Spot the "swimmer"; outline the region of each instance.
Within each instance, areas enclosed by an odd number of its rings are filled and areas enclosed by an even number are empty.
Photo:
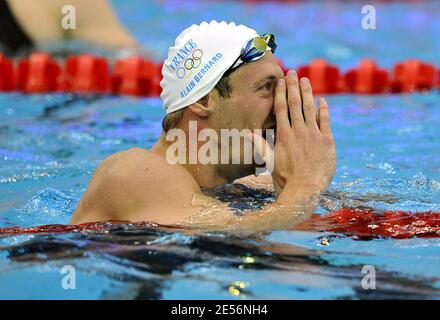
[[[111,155],[98,166],[70,221],[73,224],[105,220],[132,221],[151,221],[161,225],[206,226],[224,229],[269,230],[290,228],[306,219],[315,208],[317,196],[326,191],[334,175],[336,164],[336,148],[330,125],[329,109],[326,100],[320,97],[316,107],[310,83],[307,78],[299,79],[295,71],[291,70],[284,75],[274,56],[276,46],[274,36],[268,35],[259,36],[256,31],[242,25],[214,21],[192,26],[181,33],[169,51],[162,70],[163,78],[161,85],[163,89],[161,96],[166,114],[162,122],[163,132],[150,150],[134,148]],[[258,165],[255,156],[251,163],[225,164],[190,162],[188,149],[183,157],[177,157],[176,152],[169,152],[173,144],[166,135],[176,129],[185,134],[186,143],[191,144],[190,122],[196,123],[198,135],[204,129],[211,129],[220,134],[221,129],[253,129],[250,136],[259,156],[267,163],[273,159],[271,177],[277,196],[274,202],[265,204],[260,210],[247,210],[244,215],[237,215],[224,203],[201,192],[201,188],[212,188],[255,174]],[[267,136],[259,134],[256,129],[275,129],[275,142],[272,159],[269,152],[259,146],[268,145]],[[204,145],[199,141],[192,142],[199,153]],[[240,160],[244,158],[245,149],[240,143]],[[217,146],[218,155],[225,151],[222,146]],[[227,159],[231,157],[233,149],[228,149]]]
[[[62,0],[9,0],[0,2],[0,44],[0,49],[10,54],[15,54],[21,50],[25,50],[43,44],[59,42],[63,40],[76,40],[109,49],[139,49],[138,43],[119,22],[109,3],[105,0],[72,0],[68,1]],[[62,9],[66,4],[75,7],[76,29],[63,29],[60,24],[63,17]]]

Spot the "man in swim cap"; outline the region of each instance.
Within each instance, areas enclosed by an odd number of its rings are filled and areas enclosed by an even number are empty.
[[[102,220],[149,221],[166,225],[181,224],[206,225],[230,228],[246,228],[267,230],[292,227],[314,209],[316,196],[327,190],[335,171],[336,157],[335,145],[331,130],[328,106],[325,100],[320,98],[316,107],[308,78],[299,79],[294,69],[284,75],[273,54],[276,47],[273,35],[258,35],[255,30],[242,25],[213,21],[194,25],[183,31],[169,50],[162,71],[163,76],[161,96],[166,113],[162,123],[163,131],[159,139],[150,150],[134,148],[113,155],[104,160],[95,172],[70,222],[75,224]],[[277,194],[276,200],[259,210],[250,210],[240,217],[233,215],[227,205],[212,197],[202,194],[201,188],[212,188],[255,173],[258,168],[257,157],[264,160],[271,173],[271,178]],[[221,139],[223,130],[249,133],[239,136],[239,145]],[[249,162],[244,161],[249,152],[241,142],[250,141],[257,154]],[[269,137],[264,130],[276,129],[274,150],[267,148]]]

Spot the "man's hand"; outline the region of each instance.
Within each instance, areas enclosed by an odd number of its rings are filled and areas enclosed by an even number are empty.
[[[300,82],[295,71],[290,69],[285,79],[278,79],[275,91],[274,111],[277,123],[276,142],[273,152],[274,160],[267,154],[262,154],[263,159],[267,161],[274,161],[273,166],[268,166],[273,168],[272,175],[274,185],[279,195],[286,185],[291,185],[294,190],[307,196],[311,194],[325,191],[330,183],[334,174],[336,165],[336,152],[334,139],[330,127],[330,119],[328,106],[324,98],[319,98],[318,109],[316,110],[311,86],[308,78],[302,78]],[[283,195],[278,199],[282,202]],[[263,138],[253,135],[257,139]]]

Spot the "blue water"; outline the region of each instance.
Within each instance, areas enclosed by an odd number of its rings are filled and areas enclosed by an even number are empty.
[[[157,298],[216,299],[329,299],[440,298],[440,239],[377,239],[358,241],[342,234],[295,231],[276,231],[262,235],[247,236],[216,233],[192,234],[183,231],[127,225],[114,227],[110,231],[0,236],[0,298],[59,299]],[[132,147],[149,148],[159,136],[163,114],[160,100],[101,96],[81,96],[58,94],[28,96],[14,93],[0,95],[0,227],[20,226],[27,227],[43,224],[67,223],[95,168],[107,155]],[[280,45],[279,55],[294,66],[318,56],[326,58],[343,67],[353,66],[361,56],[376,58],[382,65],[389,66],[400,59],[418,57],[439,65],[440,40],[434,36],[439,30],[438,16],[440,5],[435,3],[378,5],[378,29],[373,33],[362,30],[354,12],[360,13],[359,5],[337,3],[322,5],[316,2],[298,5],[275,4],[245,5],[234,3],[163,2],[157,3],[113,1],[123,22],[158,59],[164,55],[174,36],[184,27],[203,18],[234,19],[261,29],[277,32]],[[369,96],[340,95],[328,97],[338,154],[336,175],[329,191],[340,199],[331,201],[331,210],[355,203],[381,209],[413,211],[440,210],[440,96],[437,90],[425,93]],[[77,269],[75,290],[63,290],[60,269],[70,264]],[[364,290],[361,285],[364,265],[376,267],[376,290]],[[404,32],[402,19],[409,23]],[[317,211],[325,214],[327,208],[321,207]]]

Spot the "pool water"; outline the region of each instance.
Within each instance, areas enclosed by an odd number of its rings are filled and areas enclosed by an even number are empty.
[[[440,238],[414,238],[408,239],[377,238],[360,241],[346,234],[289,230],[251,235],[212,233],[195,234],[184,230],[143,225],[115,225],[102,230],[44,234],[0,235],[0,298],[59,299],[149,299],[153,298],[222,299],[440,299]],[[69,94],[26,95],[0,93],[0,228],[16,226],[27,227],[45,224],[67,224],[96,166],[110,154],[133,147],[149,148],[159,136],[163,114],[160,100],[105,96],[80,96]],[[186,24],[214,17],[241,21],[259,29],[268,28],[279,34],[281,57],[295,66],[317,56],[324,57],[344,68],[354,65],[361,56],[373,57],[387,68],[399,60],[415,56],[439,65],[440,40],[433,36],[439,31],[440,22],[433,17],[440,11],[439,3],[381,5],[376,11],[386,17],[376,34],[366,34],[352,16],[361,9],[358,5],[308,3],[294,6],[283,4],[246,5],[229,2],[225,3],[173,2],[146,4],[140,1],[126,5],[121,1],[113,1],[122,20],[134,34],[160,58],[174,37]],[[328,96],[338,153],[336,174],[330,189],[332,210],[355,204],[383,210],[424,211],[440,211],[440,94],[435,90],[423,93],[369,96],[339,95]],[[228,199],[254,206],[268,197],[256,191],[233,187]],[[68,264],[76,267],[76,290],[64,290],[62,284],[64,275],[59,271]],[[374,266],[376,273],[376,290],[362,289],[363,269],[366,265]],[[310,23],[306,17],[317,11],[317,17],[325,17],[326,29]],[[412,26],[409,32],[396,34],[400,19],[407,19]],[[285,25],[296,22],[304,23],[291,34]],[[263,22],[255,18],[261,12],[274,12]],[[317,208],[317,213],[326,214],[329,205]],[[421,35],[432,40],[419,43]],[[399,19],[392,13],[399,8]],[[283,43],[294,47],[283,49]],[[219,188],[218,194],[229,188]],[[350,31],[341,32],[338,26]],[[394,35],[396,42],[388,41]],[[277,16],[285,17],[284,23]]]

